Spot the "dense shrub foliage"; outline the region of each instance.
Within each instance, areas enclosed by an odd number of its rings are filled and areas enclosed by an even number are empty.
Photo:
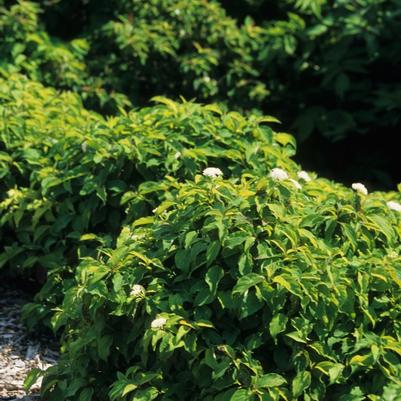
[[[292,180],[278,181],[268,177],[257,178],[244,174],[238,183],[231,179],[196,176],[195,181],[176,185],[177,192],[167,197],[150,217],[139,219],[123,230],[115,249],[105,249],[99,259],[85,258],[77,269],[76,285],[67,291],[63,306],[52,320],[55,327],[66,325],[63,356],[59,366],[48,371],[43,388],[45,399],[178,400],[396,400],[401,390],[400,285],[400,213],[390,210],[380,195],[372,195],[367,197],[321,179],[305,183],[297,190]]]
[[[362,182],[345,186],[306,172],[293,159],[296,148],[294,136],[275,130],[279,121],[265,113],[278,115],[304,140],[316,137],[337,141],[354,134],[391,132],[399,127],[400,85],[395,69],[401,58],[399,0],[362,1],[292,0],[273,2],[262,0],[121,0],[28,1],[0,0],[0,209],[0,277],[26,279],[40,288],[33,302],[24,307],[23,318],[29,327],[51,327],[62,343],[60,363],[44,372],[35,369],[26,379],[27,388],[41,375],[43,401],[364,401],[401,401],[401,197],[399,192],[369,192]],[[383,172],[375,171],[385,183]]]
[[[165,104],[107,119],[84,109],[78,97],[70,93],[61,94],[16,75],[0,82],[0,89],[3,94],[0,106],[1,185],[0,220],[1,236],[5,249],[0,258],[0,266],[8,265],[12,270],[37,271],[43,276],[43,268],[62,273],[76,263],[79,255],[83,256],[102,243],[111,245],[127,215],[131,219],[150,213],[172,184],[166,175],[171,174],[178,179],[189,179],[208,165],[220,167],[226,175],[239,175],[242,171],[264,174],[277,165],[293,171],[295,163],[285,157],[294,153],[295,144],[291,135],[273,132],[264,122],[275,121],[269,117],[243,117],[237,113],[222,113],[217,106],[201,106],[189,103],[176,103],[163,98],[155,99]],[[51,280],[59,282],[58,274]],[[44,305],[36,305],[42,310]]]
[[[399,193],[364,195],[365,188],[359,183],[353,190],[301,171],[291,159],[296,146],[291,135],[274,132],[265,122],[274,122],[274,117],[245,117],[235,112],[224,113],[215,105],[206,106],[157,98],[159,105],[106,118],[85,110],[77,94],[59,93],[16,74],[1,81],[1,235],[5,248],[0,261],[16,274],[30,274],[36,269],[48,269],[48,279],[35,301],[24,309],[25,320],[32,325],[45,318],[61,336],[63,352],[60,363],[45,373],[42,391],[45,400],[178,400],[185,399],[214,400],[395,400],[400,391],[401,348],[399,328],[400,280],[400,203]],[[42,372],[33,371],[26,384]]]
[[[312,158],[323,167],[330,153],[324,146],[327,142],[353,138],[338,149],[346,151],[352,143],[353,156],[360,164],[373,150],[377,156],[368,160],[364,166],[373,179],[387,185],[390,181],[385,171],[395,167],[385,154],[391,147],[377,146],[377,136],[385,130],[388,137],[394,137],[400,124],[400,83],[398,77],[401,50],[399,40],[401,25],[398,0],[366,0],[357,2],[318,0],[287,0],[278,2],[242,0],[233,1],[195,0],[190,1],[168,0],[80,1],[30,2],[9,0],[0,15],[0,35],[7,38],[0,48],[3,68],[21,71],[45,83],[79,91],[89,107],[109,112],[130,104],[143,105],[154,95],[219,102],[238,110],[261,110],[283,119],[299,139],[314,138],[311,143],[327,154],[322,160],[312,152],[304,152],[305,161]],[[360,143],[361,134],[368,135],[368,144]],[[335,158],[330,158],[332,169],[337,167]]]

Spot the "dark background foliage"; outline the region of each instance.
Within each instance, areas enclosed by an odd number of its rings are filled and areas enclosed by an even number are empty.
[[[277,116],[282,120],[282,129],[294,133],[299,143],[298,160],[307,168],[318,170],[322,174],[348,183],[359,180],[367,182],[371,188],[392,188],[401,179],[396,165],[398,149],[395,144],[400,126],[401,84],[399,75],[401,52],[401,2],[397,0],[361,0],[357,1],[299,0],[272,1],[262,0],[190,0],[126,0],[122,1],[84,0],[56,0],[31,2],[3,1],[3,16],[8,13],[8,24],[0,21],[0,32],[6,39],[1,46],[1,65],[10,64],[48,84],[83,92],[87,106],[107,114],[114,113],[119,106],[147,104],[153,95],[194,98],[201,102],[220,102],[243,112],[255,110]],[[21,10],[9,18],[13,6]],[[29,36],[33,31],[41,38],[34,39]],[[26,65],[21,60],[21,54],[27,58]],[[10,36],[10,30],[19,33]]]

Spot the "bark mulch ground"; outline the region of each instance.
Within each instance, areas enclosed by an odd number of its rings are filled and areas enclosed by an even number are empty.
[[[21,290],[9,289],[0,284],[0,401],[13,400],[36,401],[40,400],[38,394],[40,386],[40,381],[35,384],[28,396],[23,389],[23,383],[26,376],[32,368],[37,368],[44,369],[56,363],[58,357],[57,348],[57,344],[52,337],[41,334],[29,333],[20,320],[22,306],[29,301],[29,296]]]

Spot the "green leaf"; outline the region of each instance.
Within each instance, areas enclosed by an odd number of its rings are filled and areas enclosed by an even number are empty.
[[[367,218],[374,223],[376,229],[384,234],[389,242],[393,241],[395,237],[394,229],[393,228],[387,219],[380,215],[371,215]]]
[[[357,355],[353,356],[349,362],[350,365],[354,365],[363,366],[367,367],[371,365],[374,361],[373,355],[370,353],[369,353],[365,355]]]
[[[276,118],[272,116],[266,115],[259,117],[257,119],[258,124],[259,123],[268,123],[272,122],[277,123],[281,123],[281,121]]]
[[[35,368],[31,370],[30,370],[24,381],[24,390],[28,393],[30,389],[36,382],[43,373],[43,372],[41,369]]]
[[[49,189],[62,183],[62,181],[60,178],[52,176],[48,176],[42,180],[41,185],[43,192],[46,193]]]
[[[302,371],[297,374],[293,380],[292,385],[292,393],[293,397],[298,397],[310,386],[311,382],[311,376],[310,372],[306,371]]]
[[[252,287],[264,281],[265,279],[264,277],[255,273],[249,273],[238,280],[233,290],[233,294],[243,294]]]
[[[296,143],[295,139],[292,135],[285,133],[276,133],[274,137],[278,143],[283,144],[281,145],[285,146],[289,144],[295,149],[296,147]]]
[[[148,387],[150,388],[136,390],[133,396],[132,401],[151,401],[157,398],[159,394],[159,392],[157,388],[153,387]]]
[[[306,339],[301,336],[299,332],[295,331],[291,332],[284,335],[292,339],[297,342],[304,343],[306,343]]]
[[[221,246],[219,241],[212,241],[214,242],[210,243],[207,249],[206,253],[206,257],[207,265],[210,266],[214,261],[220,252]]]
[[[242,319],[254,314],[255,313],[263,307],[264,303],[257,296],[254,292],[249,292],[251,293],[247,293],[239,300],[240,302],[240,318]]]
[[[339,399],[339,401],[362,401],[366,400],[366,398],[363,392],[360,388],[359,386],[354,386],[356,387],[353,387],[349,394],[342,395]],[[393,401],[393,400],[390,399],[389,401]],[[394,400],[394,401],[398,401],[399,400]]]
[[[138,386],[136,384],[130,383],[126,385],[125,386],[122,392],[121,396],[124,397],[124,396],[138,388]]]
[[[117,272],[113,277],[112,281],[113,283],[113,288],[115,292],[119,292],[123,287],[124,283],[123,276],[119,273]]]
[[[92,233],[89,233],[81,235],[79,239],[81,240],[79,241],[88,241],[97,240],[98,238],[99,237],[95,234]]]
[[[236,391],[235,392],[231,397],[229,400],[232,401],[249,401],[254,399],[252,394],[249,394],[249,391],[245,389],[240,389]]]
[[[145,225],[152,224],[154,220],[154,218],[153,216],[149,216],[147,217],[143,217],[136,220],[132,225],[134,227]]]
[[[224,274],[224,270],[219,266],[215,265],[211,267],[207,271],[206,275],[205,280],[209,287],[212,294],[216,295],[218,285],[220,281],[223,278]]]
[[[287,322],[288,322],[288,317],[285,315],[281,313],[277,313],[272,319],[269,325],[269,328],[271,336],[275,339],[279,333],[285,331]]]
[[[214,300],[214,296],[211,293],[209,289],[205,287],[206,288],[201,288],[201,289],[197,294],[194,300],[194,305],[199,306],[201,306],[209,303],[213,301]]]
[[[259,377],[256,380],[256,386],[262,388],[267,388],[280,386],[286,383],[287,383],[286,379],[280,375],[278,374],[273,373],[269,373]]]
[[[190,265],[191,261],[191,250],[189,249],[187,250],[181,249],[176,252],[174,259],[175,257],[175,263],[178,269],[188,273]]]
[[[185,239],[184,244],[185,249],[188,249],[191,245],[193,241],[197,236],[197,232],[195,231],[190,231],[185,235]]]
[[[344,369],[344,365],[337,363],[331,368],[329,370],[330,384],[333,384],[337,382],[337,381],[340,377]]]

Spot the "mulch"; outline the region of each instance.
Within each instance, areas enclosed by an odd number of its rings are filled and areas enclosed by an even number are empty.
[[[27,395],[23,387],[24,380],[29,371],[33,368],[45,369],[55,364],[58,358],[58,346],[54,339],[47,334],[29,333],[21,321],[21,309],[30,299],[29,295],[21,290],[6,288],[0,284],[0,401],[24,400],[25,401],[37,401],[40,399],[38,395],[40,387],[40,380],[33,386],[29,395]]]

